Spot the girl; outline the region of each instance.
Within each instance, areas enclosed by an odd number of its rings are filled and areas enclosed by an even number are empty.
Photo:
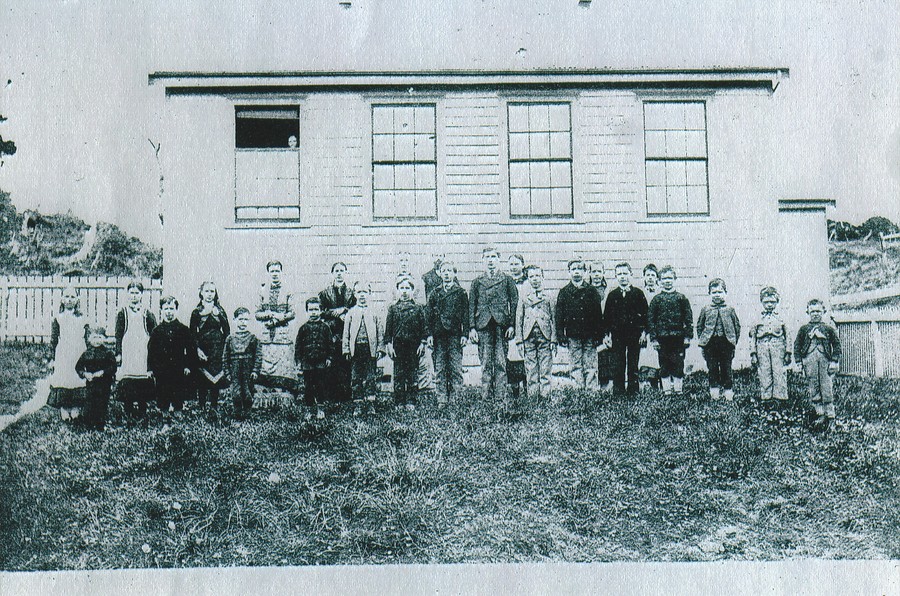
[[[76,363],[76,370],[78,374],[86,383],[83,419],[87,428],[100,431],[104,430],[106,422],[109,399],[116,368],[115,355],[106,347],[106,328],[95,326],[85,326],[85,341],[87,348]]]
[[[199,373],[196,378],[199,404],[202,408],[208,402],[212,410],[217,409],[220,390],[227,384],[222,362],[224,343],[230,332],[230,328],[227,316],[220,304],[216,287],[212,282],[207,281],[202,284],[199,291],[200,302],[191,314],[190,329],[198,345]]]
[[[285,288],[282,279],[282,264],[278,261],[271,261],[265,266],[270,280],[262,285],[256,311],[256,319],[264,325],[265,330],[260,339],[262,360],[259,382],[266,390],[260,395],[259,406],[270,407],[277,405],[279,397],[284,398],[295,394],[297,381],[293,353],[292,339],[289,333],[289,326],[295,317],[293,302],[293,294]]]
[[[58,407],[62,420],[75,420],[80,416],[83,403],[84,380],[77,374],[75,365],[84,349],[85,341],[85,320],[81,313],[79,295],[74,287],[67,287],[63,291],[58,315],[53,319],[51,326],[51,348],[54,352],[53,373],[50,378],[51,393],[48,402],[49,406]]]
[[[116,318],[115,334],[116,342],[116,359],[119,366],[116,377],[118,381],[117,399],[124,404],[126,414],[133,416],[142,416],[146,413],[147,402],[153,398],[153,382],[147,367],[147,348],[150,335],[157,325],[156,317],[143,306],[144,287],[140,281],[131,281],[127,287],[127,305],[120,310]]]
[[[642,379],[641,384],[642,389],[652,388],[659,389],[659,371],[660,365],[658,351],[649,347],[646,332],[641,339],[642,348],[638,364]],[[657,267],[653,264],[647,264],[643,270],[644,291],[648,305],[659,292],[659,275]]]
[[[526,390],[526,374],[524,356],[520,350],[515,337],[508,341],[507,356],[507,380],[510,386],[513,399],[518,399]],[[511,254],[508,260],[508,273],[515,283],[519,294],[518,303],[521,303],[525,295],[527,295],[530,288],[527,283],[527,276],[525,272],[525,262],[522,254]]]

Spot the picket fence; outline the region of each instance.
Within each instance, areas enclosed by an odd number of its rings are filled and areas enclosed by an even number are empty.
[[[900,311],[889,311],[846,313],[835,311],[833,315],[837,328],[843,351],[841,366],[841,373],[862,376],[900,378]]]
[[[106,326],[108,334],[112,335],[115,315],[126,299],[126,286],[134,278],[122,277],[82,276],[17,276],[13,277],[0,277],[0,342],[49,343],[52,317],[58,312],[63,289],[71,286],[78,290],[81,302],[81,308],[88,322]],[[143,297],[145,306],[155,311],[162,292],[162,280],[140,279],[146,290]]]

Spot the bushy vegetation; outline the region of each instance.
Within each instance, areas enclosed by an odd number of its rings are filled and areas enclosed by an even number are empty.
[[[900,284],[900,248],[894,248],[882,251],[879,239],[857,240],[842,242],[830,242],[829,247],[830,269],[830,290],[832,295],[846,294],[888,287]]]
[[[21,570],[250,565],[566,561],[599,561],[824,558],[895,558],[900,556],[900,499],[899,383],[845,378],[838,380],[839,422],[829,435],[811,435],[803,423],[803,406],[793,403],[782,415],[768,417],[754,404],[750,377],[740,377],[736,402],[710,402],[702,390],[702,376],[692,376],[684,398],[668,399],[648,394],[622,400],[564,390],[550,400],[514,406],[483,402],[475,389],[445,412],[421,406],[414,412],[399,411],[382,402],[373,413],[338,412],[321,423],[307,422],[299,408],[260,413],[243,424],[189,413],[169,426],[154,418],[145,429],[124,426],[116,409],[112,427],[100,435],[73,431],[46,408],[0,434],[0,568]]]

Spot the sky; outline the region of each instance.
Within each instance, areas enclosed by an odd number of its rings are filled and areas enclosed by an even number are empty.
[[[0,125],[0,135],[16,142],[19,151],[0,165],[0,188],[11,192],[18,209],[37,208],[44,213],[71,211],[89,221],[111,221],[150,242],[162,237],[156,201],[159,186],[147,74],[156,71],[515,69],[610,67],[614,68],[789,67],[791,75],[776,91],[784,107],[774,125],[785,140],[774,163],[792,164],[791,172],[780,172],[791,197],[835,198],[838,207],[829,216],[858,223],[872,215],[884,215],[900,223],[900,27],[900,0],[772,0],[764,3],[741,0],[594,0],[586,6],[574,0],[442,0],[352,0],[348,9],[336,0],[230,2],[226,0],[184,0],[180,2],[53,0],[0,0],[0,112],[10,120]]]

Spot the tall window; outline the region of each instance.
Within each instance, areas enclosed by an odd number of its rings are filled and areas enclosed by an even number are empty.
[[[570,105],[566,103],[508,103],[510,217],[573,217],[571,127]]]
[[[437,219],[436,131],[436,113],[434,104],[372,105],[372,139],[373,213],[375,218],[408,219]]]
[[[644,124],[647,215],[701,215],[709,213],[705,101],[652,101],[644,103]]]
[[[300,216],[299,195],[299,113],[297,107],[237,107],[235,126],[235,219],[239,221],[261,221],[298,220]]]

